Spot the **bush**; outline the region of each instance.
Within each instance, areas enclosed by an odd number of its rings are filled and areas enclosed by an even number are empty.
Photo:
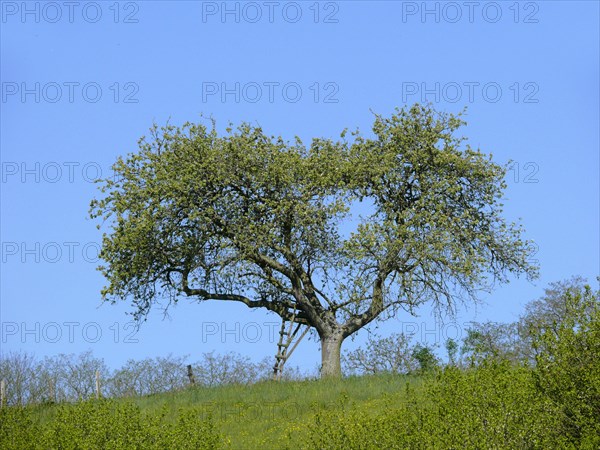
[[[538,329],[533,328],[532,334],[533,348],[537,350],[535,374],[535,383],[539,393],[550,400],[560,410],[560,420],[558,432],[566,436],[580,448],[600,448],[600,310],[599,291],[593,292],[589,285],[581,288],[568,288],[562,297],[564,303],[565,315],[560,323]]]
[[[223,439],[216,431],[210,417],[204,419],[199,411],[194,409],[180,411],[175,422],[166,421],[166,410],[155,416],[143,415],[137,406],[129,402],[118,402],[114,400],[89,400],[74,405],[64,404],[56,407],[55,417],[41,429],[32,422],[30,409],[18,407],[1,408],[0,413],[0,449],[101,449],[164,449],[168,448],[187,449],[213,449],[222,447]]]
[[[410,341],[410,336],[406,336],[401,333],[395,333],[388,337],[380,337],[376,335],[371,336],[364,348],[360,347],[352,351],[347,351],[342,355],[341,362],[345,374],[350,375],[389,373],[408,373],[416,369],[417,363],[411,354]]]
[[[449,367],[439,373],[435,379],[430,379],[428,388],[424,394],[416,395],[408,389],[403,403],[393,405],[383,413],[373,417],[366,411],[359,409],[324,411],[316,413],[314,424],[309,430],[306,443],[307,448],[337,449],[348,448],[388,448],[392,449],[419,448],[569,448],[569,441],[551,432],[556,421],[556,411],[550,402],[543,399],[536,393],[530,369],[513,367],[509,362],[487,361],[479,367],[468,370]]]
[[[456,368],[448,368],[439,375],[437,382],[432,384],[428,393],[428,400],[432,406],[426,413],[427,420],[423,423],[425,434],[421,439],[431,439],[431,444],[437,447],[452,448],[536,448],[551,447],[548,436],[554,422],[554,415],[546,413],[553,410],[550,403],[542,399],[535,391],[530,369],[512,366],[508,360],[498,361],[491,359],[483,362],[480,367],[468,370],[460,370]]]
[[[29,410],[20,406],[12,406],[10,407],[4,407],[0,408],[0,448],[4,450],[19,450],[31,447],[31,443],[33,443],[39,434],[37,425],[32,422],[30,415]]]

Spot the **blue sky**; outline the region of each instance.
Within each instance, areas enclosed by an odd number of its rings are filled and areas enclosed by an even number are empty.
[[[130,358],[176,354],[199,360],[201,353],[237,351],[256,360],[274,355],[276,316],[235,304],[182,302],[170,311],[170,320],[157,310],[134,336],[126,304],[100,306],[101,275],[95,270],[100,233],[87,215],[90,200],[98,194],[93,179],[108,174],[115,157],[136,150],[136,143],[151,125],[201,120],[200,114],[214,117],[220,130],[230,121],[259,123],[267,132],[291,138],[336,137],[345,126],[369,131],[374,112],[388,114],[396,107],[427,101],[443,111],[457,112],[468,106],[466,135],[471,145],[493,155],[496,163],[515,162],[507,177],[506,218],[522,218],[529,239],[535,240],[542,277],[533,284],[518,278],[483,298],[486,305],[459,311],[459,331],[469,320],[515,321],[527,302],[540,296],[548,283],[579,274],[593,281],[600,272],[599,211],[599,3],[591,1],[511,2],[376,2],[159,2],[5,2],[1,3],[1,220],[2,255],[0,289],[1,352],[24,350],[40,356],[92,350],[114,368]],[[425,308],[417,319],[404,314],[379,326],[379,334],[412,330],[431,343],[456,336],[457,327],[437,324]],[[320,360],[317,342],[303,342],[291,362],[312,371]],[[368,333],[363,331],[343,348],[350,349],[364,341]]]

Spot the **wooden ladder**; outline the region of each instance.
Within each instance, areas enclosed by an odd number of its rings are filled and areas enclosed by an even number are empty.
[[[289,359],[301,340],[303,339],[310,329],[310,326],[306,326],[302,333],[298,334],[301,328],[305,325],[308,325],[302,321],[297,321],[297,310],[295,306],[291,319],[282,319],[282,325],[279,333],[280,337],[277,346],[277,352],[275,356],[275,363],[273,367],[273,380],[280,380],[285,363]]]

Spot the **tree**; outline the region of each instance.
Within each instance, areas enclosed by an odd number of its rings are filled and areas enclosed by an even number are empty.
[[[314,139],[308,148],[297,137],[293,143],[263,133],[262,129],[245,123],[223,135],[200,124],[153,126],[150,139],[141,138],[138,151],[118,159],[113,166],[115,178],[102,180],[102,198],[91,201],[90,216],[108,221],[110,231],[103,234],[100,269],[108,281],[102,292],[104,301],[130,300],[137,320],[144,320],[153,305],[167,299],[167,307],[185,296],[201,301],[212,300],[241,302],[251,308],[265,308],[288,320],[297,312],[297,320],[316,330],[322,346],[321,376],[341,377],[340,356],[342,341],[373,321],[391,317],[402,309],[411,312],[428,301],[438,310],[454,310],[457,301],[477,300],[479,290],[489,290],[495,282],[506,283],[510,273],[536,277],[536,268],[529,263],[530,244],[522,239],[522,228],[502,219],[502,197],[506,167],[498,166],[487,155],[463,145],[464,139],[453,135],[465,122],[458,116],[437,112],[426,106],[417,105],[397,111],[388,118],[376,115],[373,127],[374,137],[366,138],[356,131],[349,142],[344,131],[340,141]],[[346,220],[357,207],[369,214],[351,231]]]
[[[73,354],[60,354],[51,358],[45,358],[44,363],[46,374],[46,378],[53,384],[54,396],[56,400],[63,400],[74,401],[92,398],[95,396],[95,384],[96,372],[98,372],[101,380],[100,388],[102,393],[106,392],[106,383],[110,378],[110,371],[104,360],[94,356],[90,349],[77,355]]]
[[[448,356],[448,364],[451,366],[455,366],[457,363],[457,356],[459,348],[459,346],[457,342],[453,339],[452,338],[448,338],[445,343],[445,348],[447,352]]]
[[[569,307],[570,298],[574,293],[578,295],[583,295],[587,285],[586,280],[580,276],[575,276],[566,280],[550,283],[549,287],[545,289],[544,295],[540,298],[530,302],[525,306],[526,311],[524,315],[520,317],[518,324],[519,332],[521,339],[519,346],[519,352],[524,360],[534,363],[536,356],[540,349],[538,344],[537,350],[533,344],[534,337],[547,330],[551,330],[553,333],[557,334],[560,327],[571,314]]]
[[[358,373],[375,374],[388,372],[391,373],[407,373],[413,371],[416,367],[416,363],[411,354],[410,345],[410,339],[402,333],[395,333],[390,336],[386,337],[371,336],[364,349],[360,347],[352,351],[346,352],[342,357],[342,362],[346,372],[354,374]]]
[[[520,347],[521,345],[517,323],[500,323],[492,322],[478,323],[474,322],[472,327],[467,329],[467,334],[463,341],[463,345],[461,349],[462,357],[467,359],[473,364],[480,363],[484,360],[494,359],[499,360],[508,360],[514,363],[521,362],[521,356]]]
[[[423,373],[427,373],[433,371],[439,364],[439,360],[436,356],[434,352],[434,348],[426,344],[425,345],[418,343],[415,347],[412,352],[412,357],[417,361],[419,368],[419,372]]]
[[[199,362],[194,365],[194,373],[197,381],[200,385],[211,386],[230,384],[251,384],[260,381],[268,380],[272,378],[272,360],[265,358],[258,362],[253,362],[249,358],[233,352],[225,354],[214,354],[214,351],[209,353],[203,353],[202,358]]]
[[[175,391],[184,387],[188,384],[186,374],[185,357],[175,357],[170,354],[165,357],[147,358],[138,361],[131,359],[121,368],[115,371],[107,384],[109,393],[112,397],[135,396],[139,396],[155,394],[164,392]]]
[[[561,414],[562,429],[561,433],[573,440],[577,448],[599,448],[600,442],[600,290],[594,290],[588,285],[583,285],[581,279],[575,279],[564,283],[555,283],[547,292],[547,298],[554,300],[548,304],[560,305],[560,321],[554,320],[551,326],[538,326],[531,329],[532,344],[536,354],[536,364],[534,375],[536,387],[545,396],[550,398]],[[532,304],[534,308],[541,305]]]
[[[90,398],[95,395],[95,375],[98,370],[102,381],[101,388],[105,392],[104,382],[109,380],[110,372],[103,359],[94,357],[91,350],[78,354],[62,354],[52,357],[45,357],[43,361],[38,361],[34,356],[25,352],[10,353],[0,359],[0,379],[7,379],[7,403],[19,405],[38,403],[45,401],[73,401]]]
[[[0,380],[6,380],[5,403],[11,405],[23,405],[32,402],[39,401],[40,396],[38,386],[36,382],[36,375],[39,365],[32,354],[21,352],[10,352],[0,358]]]

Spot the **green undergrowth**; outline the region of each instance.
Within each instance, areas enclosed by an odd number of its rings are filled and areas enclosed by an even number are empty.
[[[416,391],[423,385],[423,379],[415,376],[380,375],[348,378],[341,380],[322,380],[283,382],[264,382],[249,386],[233,385],[214,387],[195,387],[179,391],[131,399],[94,400],[73,404],[50,404],[21,407],[4,407],[0,413],[0,448],[204,448],[296,448],[306,441],[307,428],[311,428],[317,413],[336,411],[350,404],[360,405],[373,415],[384,412],[391,403],[401,401],[407,386]],[[177,441],[177,434],[185,435],[185,429],[197,430],[198,439],[188,436]],[[144,435],[154,436],[150,441]]]
[[[165,448],[290,448],[322,449],[431,448],[600,448],[600,428],[597,421],[581,421],[574,426],[572,417],[566,417],[563,407],[550,397],[541,394],[532,370],[503,363],[487,363],[477,368],[461,369],[451,367],[422,376],[388,375],[354,377],[338,380],[280,382],[264,382],[249,386],[232,385],[208,388],[197,387],[175,392],[132,399],[89,401],[76,404],[40,405],[25,408],[5,407],[0,413],[0,449],[34,448],[63,449],[120,448],[126,449]]]
[[[420,390],[407,389],[403,401],[393,404],[383,412],[367,415],[363,404],[318,413],[308,434],[306,448],[333,449],[351,448],[362,449],[378,448],[399,449],[600,449],[600,417],[593,421],[581,421],[576,425],[577,433],[569,433],[573,419],[565,415],[563,407],[551,398],[540,394],[531,370],[523,367],[512,367],[507,363],[490,363],[476,369],[466,370],[448,368],[440,372]]]

